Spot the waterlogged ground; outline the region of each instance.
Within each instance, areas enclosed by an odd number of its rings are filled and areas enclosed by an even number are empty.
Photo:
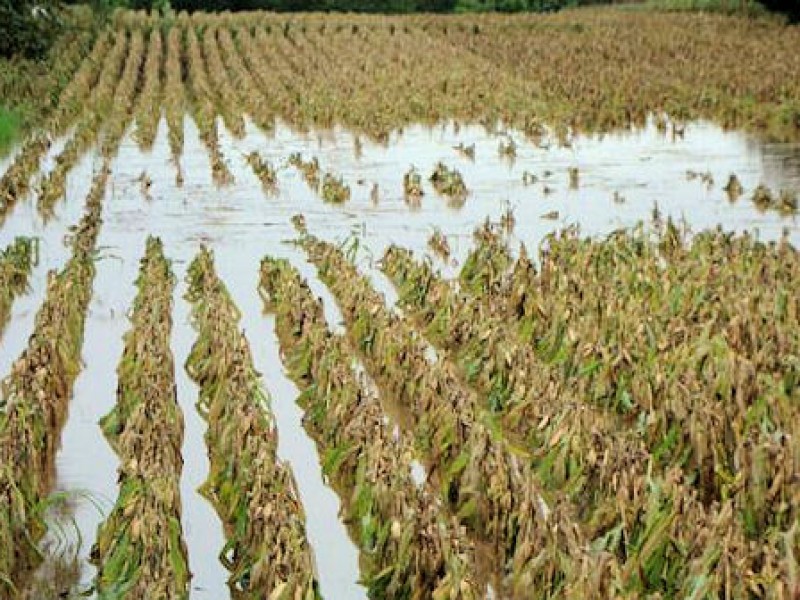
[[[357,553],[338,517],[338,499],[322,480],[315,447],[302,428],[296,389],[283,373],[271,317],[264,317],[256,289],[260,259],[267,254],[289,258],[323,298],[330,322],[339,322],[338,310],[301,252],[289,243],[295,236],[289,218],[298,213],[305,215],[310,232],[333,241],[359,237],[364,268],[393,303],[392,289],[371,263],[392,242],[427,253],[427,240],[436,227],[448,237],[453,254],[445,268],[452,274],[471,246],[471,231],[488,217],[497,220],[511,208],[516,222],[514,236],[534,249],[550,231],[577,223],[586,234],[598,235],[651,218],[655,205],[662,214],[684,220],[694,230],[720,225],[727,230],[757,230],[762,239],[776,239],[786,232],[795,245],[800,245],[799,219],[756,210],[749,197],[756,185],[800,190],[800,144],[764,145],[740,133],[726,133],[706,123],[690,124],[678,140],[650,128],[640,132],[575,139],[568,148],[545,140],[538,146],[511,132],[518,151],[514,161],[499,156],[498,146],[509,134],[472,127],[409,128],[381,146],[342,132],[300,134],[281,127],[270,137],[250,126],[246,137],[239,141],[222,131],[222,149],[236,182],[222,189],[213,185],[208,157],[192,122],[187,119],[183,188],[177,188],[163,124],[152,153],[142,154],[132,140],[125,141],[113,165],[113,178],[106,197],[97,276],[85,332],[84,369],[78,379],[58,461],[58,489],[69,497],[68,517],[60,517],[64,529],[48,538],[66,557],[78,555],[82,586],[89,585],[95,572],[87,561],[97,527],[116,496],[117,460],[96,422],[115,405],[116,369],[122,350],[122,334],[130,327],[126,315],[135,294],[134,282],[148,233],[161,237],[180,282],[176,291],[173,341],[178,397],[186,419],[182,489],[183,519],[193,579],[193,598],[228,598],[227,574],[216,557],[224,544],[220,524],[212,508],[197,492],[209,468],[203,438],[205,425],[193,407],[199,391],[181,368],[195,339],[184,294],[186,267],[203,242],[215,250],[219,272],[240,308],[256,364],[271,395],[279,427],[281,456],[292,465],[306,510],[309,536],[325,597],[345,600],[366,597],[358,583]],[[0,374],[5,375],[25,345],[44,292],[47,270],[60,267],[69,255],[63,239],[79,219],[92,174],[101,162],[91,154],[69,175],[67,199],[59,205],[55,218],[43,224],[30,201],[19,203],[0,231],[0,248],[20,234],[40,237],[40,263],[32,276],[30,292],[15,303],[11,320],[0,345]],[[461,171],[470,193],[461,207],[435,194],[427,181],[420,206],[412,209],[403,198],[402,176],[413,163],[426,180],[438,160]],[[322,169],[343,177],[353,190],[350,202],[342,206],[325,205],[286,160],[294,152],[319,159]],[[278,194],[267,195],[243,158],[254,149],[279,168]],[[722,187],[735,172],[746,192],[733,204]],[[452,149],[459,143],[476,146],[473,161]],[[713,185],[686,176],[688,171],[712,174]],[[42,166],[46,173],[62,144],[56,143]],[[143,172],[153,183],[144,195],[140,179]],[[578,168],[578,186],[571,185],[569,168]],[[531,185],[522,181],[526,170],[539,180]]]

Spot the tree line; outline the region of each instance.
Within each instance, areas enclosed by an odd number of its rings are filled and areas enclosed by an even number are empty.
[[[265,10],[283,12],[294,11],[333,11],[379,13],[401,13],[430,12],[437,13],[471,11],[476,10],[510,12],[549,9],[570,3],[577,4],[577,0],[169,0],[172,9],[192,11],[199,10],[218,11]],[[128,7],[136,9],[151,8],[155,2],[163,4],[163,0],[119,0]]]
[[[62,9],[65,4],[84,4],[88,2],[96,13],[108,13],[111,9],[119,7],[135,9],[158,9],[222,11],[256,10],[285,11],[331,11],[389,13],[404,13],[425,12],[438,13],[484,11],[511,12],[534,11],[550,11],[581,4],[609,3],[613,0],[77,0],[0,0],[0,58],[19,55],[35,58],[42,57],[63,28]],[[767,9],[787,14],[792,21],[800,21],[800,0],[759,0]]]

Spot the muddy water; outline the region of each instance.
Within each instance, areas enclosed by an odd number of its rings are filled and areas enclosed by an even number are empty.
[[[341,314],[301,250],[286,242],[295,238],[290,216],[303,212],[311,232],[334,241],[359,240],[362,268],[392,303],[395,290],[373,264],[390,242],[425,252],[428,238],[436,226],[448,236],[453,253],[452,273],[471,247],[471,231],[488,217],[497,219],[511,206],[516,220],[515,236],[534,249],[549,231],[576,223],[588,234],[602,234],[649,219],[655,202],[663,214],[685,219],[694,230],[719,224],[730,230],[757,230],[763,239],[775,239],[786,229],[795,244],[800,245],[798,220],[755,210],[748,195],[758,183],[800,190],[800,145],[763,145],[739,133],[726,133],[706,123],[689,124],[683,139],[673,140],[650,128],[639,132],[573,140],[572,147],[537,147],[514,133],[518,157],[512,162],[498,156],[498,144],[508,136],[472,127],[408,128],[384,146],[363,141],[359,159],[354,137],[346,132],[299,135],[282,126],[268,136],[248,124],[248,136],[238,141],[223,131],[220,144],[237,182],[220,190],[213,185],[208,159],[193,123],[186,119],[185,186],[177,189],[163,122],[152,153],[144,154],[127,139],[113,165],[113,181],[107,194],[95,291],[86,326],[84,360],[58,460],[58,488],[74,495],[74,518],[84,542],[78,553],[83,563],[82,582],[87,586],[95,573],[86,560],[99,523],[116,496],[117,460],[96,423],[115,402],[116,372],[139,263],[148,233],[161,236],[179,282],[175,295],[173,343],[178,399],[186,419],[182,489],[184,530],[189,548],[193,598],[228,598],[227,574],[216,557],[224,542],[219,521],[211,506],[195,491],[206,478],[208,464],[203,437],[205,425],[194,409],[198,391],[182,368],[195,338],[184,299],[186,267],[203,242],[215,250],[219,272],[243,312],[242,324],[250,340],[256,365],[270,394],[279,429],[279,454],[292,465],[307,515],[309,538],[314,548],[323,594],[336,599],[364,598],[365,591],[358,583],[357,552],[338,517],[339,500],[323,482],[314,444],[303,431],[295,386],[284,376],[271,318],[263,316],[257,291],[259,260],[267,254],[289,258],[323,300],[328,321],[341,332]],[[62,237],[79,218],[97,158],[90,154],[69,177],[67,198],[49,223],[41,223],[31,202],[19,203],[0,230],[0,247],[19,235],[35,235],[41,238],[41,263],[33,273],[30,293],[17,301],[0,347],[0,374],[5,375],[25,344],[43,295],[46,269],[61,267],[69,254]],[[453,208],[426,183],[420,208],[410,209],[403,199],[402,175],[413,163],[426,179],[438,160],[461,170],[470,193],[463,207]],[[285,162],[292,151],[318,157],[323,168],[343,176],[352,188],[352,200],[344,206],[327,206]],[[279,194],[268,196],[243,159],[254,149],[279,167]],[[748,192],[734,204],[730,203],[722,187],[734,171]],[[686,170],[712,173],[712,187],[686,177]],[[475,161],[462,156],[452,148],[459,143],[475,144]],[[138,180],[143,171],[154,181],[146,198]],[[579,168],[579,187],[571,189],[568,168]],[[522,184],[525,170],[540,178],[534,185]],[[377,205],[369,196],[375,182],[380,190]],[[556,220],[542,219],[543,213],[558,211]],[[53,148],[44,163],[44,169],[52,167]]]
[[[786,188],[800,191],[800,144],[761,145],[742,133],[725,132],[705,122],[687,125],[684,138],[674,140],[651,127],[637,132],[576,139],[568,149],[551,142],[545,149],[526,142],[521,135],[510,133],[517,144],[517,158],[511,161],[499,156],[498,145],[510,137],[505,133],[488,134],[483,128],[443,126],[433,130],[416,126],[394,136],[386,147],[362,141],[363,155],[358,161],[353,137],[343,132],[301,137],[281,128],[262,151],[276,160],[292,151],[318,156],[323,167],[343,176],[353,186],[353,198],[344,208],[332,209],[319,203],[306,217],[311,231],[342,238],[351,230],[364,232],[363,238],[373,255],[379,256],[387,243],[394,242],[421,249],[435,226],[448,236],[454,257],[461,261],[472,244],[471,231],[488,216],[497,219],[510,207],[516,217],[516,238],[535,248],[549,231],[576,223],[589,236],[649,220],[656,203],[663,214],[686,220],[694,230],[719,225],[730,231],[757,230],[762,239],[776,239],[786,227],[796,245],[800,241],[797,218],[783,217],[773,212],[760,212],[751,204],[750,193],[761,182],[776,190]],[[424,181],[425,193],[419,209],[411,210],[402,199],[402,175],[413,163],[426,180],[438,160],[462,172],[470,194],[462,208],[453,208]],[[305,202],[310,192],[295,172],[286,171],[281,179],[282,191]],[[733,204],[722,189],[730,174],[735,172],[747,193]],[[475,145],[475,161],[463,156],[452,148],[458,144]],[[689,170],[713,175],[713,186],[686,177]],[[369,198],[372,184],[378,183],[381,197],[376,207]],[[570,188],[569,168],[578,167],[578,189]],[[527,171],[539,178],[534,185],[524,185],[522,174]],[[541,217],[555,210],[559,213],[555,221]]]

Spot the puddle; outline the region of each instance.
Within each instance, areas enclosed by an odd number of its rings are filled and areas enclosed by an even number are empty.
[[[238,141],[223,130],[220,136],[221,149],[237,182],[220,190],[213,185],[207,154],[193,122],[187,118],[183,166],[185,185],[177,189],[167,141],[167,125],[162,119],[153,151],[142,154],[135,142],[126,137],[114,166],[99,242],[102,250],[85,336],[84,370],[78,379],[58,461],[58,488],[76,495],[74,516],[84,542],[80,552],[83,583],[90,582],[95,571],[85,562],[102,516],[94,504],[107,509],[117,496],[116,473],[118,462],[96,422],[115,402],[116,368],[122,349],[122,335],[130,326],[126,316],[135,293],[134,282],[147,234],[161,236],[179,282],[175,295],[173,346],[178,397],[186,422],[182,486],[183,520],[193,578],[192,598],[228,598],[227,573],[216,558],[223,544],[220,522],[210,505],[195,490],[206,478],[208,463],[203,437],[206,425],[194,410],[197,390],[182,368],[195,337],[184,295],[186,267],[203,242],[215,249],[218,270],[240,308],[256,364],[271,395],[279,430],[279,453],[293,468],[307,516],[309,538],[314,549],[323,595],[344,600],[366,597],[358,583],[357,552],[338,517],[339,499],[323,482],[313,441],[305,434],[295,399],[298,392],[282,371],[272,318],[263,316],[257,291],[259,260],[268,254],[289,259],[323,301],[329,324],[341,333],[341,313],[302,251],[285,241],[296,238],[290,216],[303,212],[311,233],[340,242],[357,233],[364,248],[360,266],[391,302],[395,290],[373,264],[391,242],[427,253],[427,241],[436,226],[449,238],[452,255],[447,271],[453,275],[472,245],[472,231],[488,217],[496,220],[511,206],[516,220],[515,237],[534,249],[548,232],[568,224],[579,224],[586,234],[602,234],[650,218],[655,202],[663,214],[683,219],[695,230],[720,224],[727,230],[758,230],[762,239],[776,239],[786,228],[793,243],[800,246],[799,220],[756,211],[748,196],[757,183],[800,190],[800,144],[762,145],[744,134],[725,132],[704,122],[688,125],[684,139],[672,141],[651,128],[638,132],[576,139],[570,148],[538,148],[516,134],[517,156],[513,163],[498,156],[498,144],[508,136],[488,133],[481,127],[408,127],[384,146],[361,139],[361,157],[357,158],[355,138],[343,130],[299,135],[281,126],[269,137],[248,123],[246,136]],[[32,275],[31,292],[17,300],[0,347],[0,374],[5,374],[24,347],[43,294],[46,270],[61,267],[69,254],[62,237],[80,217],[96,157],[90,153],[69,176],[66,202],[59,203],[55,218],[44,225],[35,213],[35,199],[18,203],[0,231],[0,246],[6,246],[17,235],[35,235],[41,238],[41,262]],[[326,205],[285,162],[292,151],[319,158],[323,170],[342,176],[352,189],[352,200],[344,206]],[[426,179],[440,160],[462,172],[470,193],[463,207],[457,210],[436,194]],[[254,149],[279,168],[278,195],[266,195],[243,158]],[[403,197],[402,178],[412,163],[422,172],[426,192],[418,209],[410,209]],[[732,205],[722,187],[734,171],[748,192]],[[686,178],[687,170],[712,173],[713,187]],[[452,149],[460,143],[475,144],[475,162]],[[148,199],[143,198],[139,177],[144,171],[152,181]],[[570,189],[569,168],[578,167],[578,189]],[[522,184],[525,170],[541,178],[533,185]],[[418,484],[424,482],[424,467],[411,465]],[[541,219],[542,214],[558,210],[557,220]],[[380,191],[377,205],[370,196],[374,183]],[[614,202],[615,191],[626,201]]]

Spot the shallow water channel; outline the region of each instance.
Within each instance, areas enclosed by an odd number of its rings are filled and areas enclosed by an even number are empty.
[[[757,230],[762,239],[775,239],[786,232],[795,245],[800,245],[799,219],[757,210],[749,198],[757,183],[800,191],[800,144],[766,145],[740,133],[722,131],[707,123],[688,124],[684,137],[675,140],[651,127],[640,131],[573,140],[569,148],[546,142],[538,146],[511,132],[518,151],[514,161],[499,156],[498,144],[510,134],[448,124],[436,128],[410,127],[381,146],[340,131],[302,134],[280,127],[269,136],[251,126],[240,141],[221,131],[222,151],[236,180],[230,187],[217,188],[212,181],[209,160],[192,121],[186,120],[186,147],[181,161],[186,183],[178,189],[163,122],[153,151],[145,154],[127,137],[114,163],[112,180],[106,195],[97,275],[85,333],[84,368],[78,379],[58,459],[58,489],[69,493],[76,531],[65,533],[81,563],[81,585],[89,585],[95,572],[87,560],[98,525],[116,497],[118,460],[96,424],[115,404],[116,366],[122,353],[122,335],[131,326],[126,316],[136,291],[134,284],[147,235],[161,236],[179,282],[176,290],[173,341],[178,399],[186,421],[182,486],[183,520],[193,578],[193,599],[228,598],[227,574],[216,557],[224,544],[219,521],[211,506],[196,491],[206,477],[208,463],[203,436],[206,426],[194,408],[198,391],[182,368],[196,335],[189,322],[189,306],[184,300],[186,267],[203,242],[215,250],[218,270],[243,314],[242,322],[277,418],[281,455],[293,468],[305,508],[323,595],[340,600],[366,597],[358,581],[358,554],[338,516],[339,499],[324,483],[315,446],[301,426],[302,413],[294,402],[298,392],[283,372],[272,319],[263,315],[257,287],[260,260],[267,254],[289,258],[323,297],[329,319],[340,319],[333,301],[300,251],[287,242],[295,238],[290,216],[302,212],[312,233],[333,241],[358,236],[362,245],[361,264],[392,303],[391,289],[371,264],[391,242],[427,253],[427,240],[436,227],[448,236],[453,255],[445,270],[453,274],[472,244],[471,232],[488,217],[497,221],[510,207],[516,219],[515,238],[534,250],[549,232],[576,223],[586,235],[603,234],[650,219],[654,209],[684,221],[694,230],[720,225],[727,230]],[[47,270],[61,267],[69,254],[63,238],[79,218],[98,158],[89,154],[69,176],[67,198],[58,207],[56,217],[45,224],[37,217],[34,201],[20,202],[0,230],[0,248],[21,234],[40,237],[40,263],[32,275],[30,292],[15,302],[11,320],[0,343],[0,375],[5,376],[25,346],[43,296]],[[403,198],[402,176],[413,163],[426,180],[438,160],[460,170],[470,192],[462,207],[452,206],[426,183],[420,207],[410,208]],[[292,152],[319,158],[322,169],[344,177],[352,189],[352,199],[343,206],[325,205],[286,160]],[[278,194],[267,195],[243,158],[254,149],[279,168]],[[738,201],[731,202],[722,187],[734,172],[746,190]],[[474,161],[453,149],[458,143],[475,144]],[[148,196],[143,195],[139,179],[144,172],[153,182]],[[712,175],[712,185],[686,175],[689,170]],[[60,144],[54,144],[42,166],[49,169]],[[526,170],[538,179],[533,185],[522,182]],[[571,184],[569,168],[578,168],[577,186]],[[370,196],[377,183],[378,202]]]

